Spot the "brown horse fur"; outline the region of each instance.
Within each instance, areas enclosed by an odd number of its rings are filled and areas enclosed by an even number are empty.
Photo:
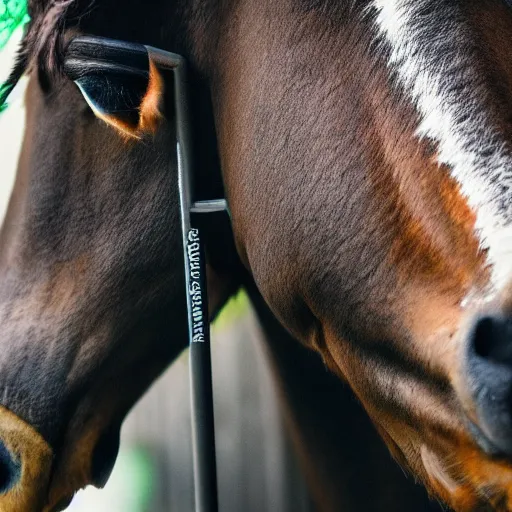
[[[77,32],[141,42],[184,54],[191,64],[199,179],[199,194],[217,195],[222,188],[215,178],[216,143],[208,123],[214,118],[222,173],[230,208],[237,253],[251,277],[243,278],[222,226],[208,225],[210,282],[220,284],[215,310],[244,279],[255,285],[276,317],[300,342],[319,353],[327,366],[353,389],[397,460],[422,480],[429,490],[457,510],[512,510],[511,466],[507,460],[496,460],[481,449],[468,430],[468,420],[478,423],[462,358],[468,324],[480,308],[479,301],[463,307],[464,300],[482,295],[495,269],[479,237],[479,216],[465,191],[468,184],[454,176],[440,144],[418,134],[425,113],[392,65],[394,48],[377,28],[379,12],[371,5],[396,6],[398,1],[231,0],[145,3],[102,1],[31,1],[32,21],[13,80],[31,63],[32,76],[27,96],[28,124],[16,185],[0,240],[0,343],[0,386],[3,405],[39,431],[55,451],[49,506],[90,482],[102,484],[115,450],[109,451],[125,413],[155,377],[183,349],[186,339],[179,240],[173,123],[163,123],[152,136],[126,141],[93,116],[76,88],[59,72],[66,41]],[[404,0],[401,5],[420,10],[414,29],[430,34],[412,57],[451,34],[473,43],[449,60],[451,45],[445,45],[430,65],[462,79],[445,93],[450,100],[470,103],[477,90],[493,136],[479,156],[484,163],[511,141],[510,112],[511,57],[506,48],[512,34],[512,14],[503,2]],[[314,438],[297,421],[295,438],[314,442]],[[508,287],[492,303],[510,304]],[[286,373],[286,358],[276,356],[278,372]],[[299,418],[297,401],[292,400],[291,417]],[[316,456],[312,462],[333,464],[331,459]],[[472,60],[457,60],[466,51]],[[336,510],[335,498],[325,508]]]

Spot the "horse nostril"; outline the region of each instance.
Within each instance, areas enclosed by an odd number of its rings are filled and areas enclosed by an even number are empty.
[[[21,464],[16,460],[13,457],[2,442],[0,442],[0,494],[4,494],[17,484],[21,476]]]
[[[512,320],[496,316],[485,316],[478,319],[473,328],[470,341],[475,355],[491,363],[506,365],[512,366]]]

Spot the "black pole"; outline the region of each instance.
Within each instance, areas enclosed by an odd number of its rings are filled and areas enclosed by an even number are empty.
[[[216,512],[218,507],[213,402],[211,363],[210,336],[206,282],[205,275],[204,251],[200,238],[198,229],[192,228],[189,232],[188,239],[187,254],[189,261],[190,276],[188,292],[192,324],[189,356],[191,389],[192,415],[192,426],[194,442],[194,465],[196,512]]]
[[[189,334],[192,430],[194,468],[195,512],[218,512],[213,400],[210,343],[210,334],[204,258],[204,253],[198,229],[192,225],[192,210],[206,213],[221,204],[225,207],[225,201],[201,203],[193,203],[193,167],[185,60],[179,55],[146,46],[152,62],[162,69],[173,69],[176,121],[178,170],[181,222],[182,233]]]

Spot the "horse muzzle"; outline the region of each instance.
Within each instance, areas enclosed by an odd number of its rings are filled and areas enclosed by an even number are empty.
[[[47,442],[29,425],[0,405],[0,511],[5,512],[40,512],[44,510],[48,495],[48,491],[53,459],[53,451]]]
[[[473,436],[482,449],[490,456],[503,456],[509,459],[512,455],[512,316],[494,313],[481,316],[475,320],[469,333],[465,364],[467,377],[467,385],[473,405],[472,419],[474,423],[470,425]]]

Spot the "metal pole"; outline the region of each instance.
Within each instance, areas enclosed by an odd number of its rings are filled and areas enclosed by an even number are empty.
[[[186,288],[190,353],[190,369],[192,416],[192,427],[195,491],[195,512],[218,512],[218,506],[212,383],[209,322],[203,246],[201,240],[199,230],[193,226],[191,214],[193,206],[196,212],[212,211],[210,203],[203,210],[200,203],[193,204],[192,194],[193,186],[193,169],[187,96],[186,69],[185,60],[179,55],[153,48],[147,47],[150,58],[159,68],[172,69],[174,78],[179,186]]]

